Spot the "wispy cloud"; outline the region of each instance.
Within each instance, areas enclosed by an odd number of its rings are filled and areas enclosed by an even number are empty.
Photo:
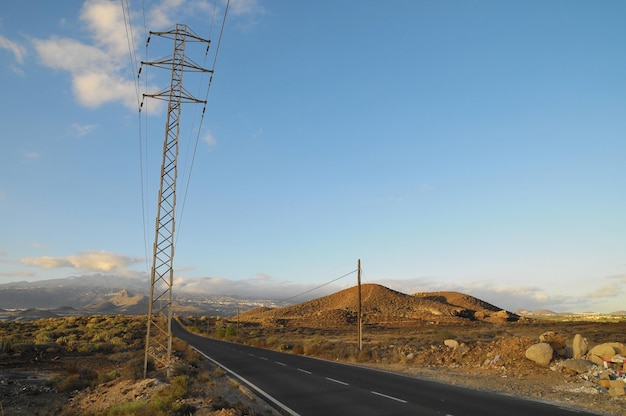
[[[175,11],[184,3],[184,0],[164,0],[155,7],[148,11],[148,19],[153,26],[159,30],[164,29],[172,25],[175,21],[174,17],[175,15]]]
[[[257,25],[261,16],[267,12],[265,10],[261,5],[258,0],[230,0],[229,9],[229,15],[233,16],[237,18],[235,25],[240,29],[247,30]]]
[[[36,159],[42,156],[41,155],[41,154],[37,152],[27,152],[23,154],[26,159]]]
[[[21,65],[24,63],[24,59],[27,52],[26,48],[22,45],[10,40],[4,36],[0,35],[0,49],[4,49],[10,51],[13,55],[16,62]]]
[[[122,274],[128,274],[128,268],[132,265],[143,261],[143,259],[104,251],[83,251],[74,256],[58,257],[45,256],[24,258],[20,259],[21,264],[39,267],[44,269],[71,268],[89,272],[116,272]]]
[[[82,125],[77,123],[73,123],[71,126],[74,131],[78,137],[81,137],[86,135],[97,128],[99,126],[92,124],[86,124]]]
[[[253,277],[246,279],[235,280],[219,277],[177,278],[174,283],[175,289],[178,293],[187,293],[236,296],[247,298],[282,300],[294,297],[291,302],[300,302],[330,294],[338,290],[336,286],[326,286],[312,292],[308,292],[319,285],[282,281],[277,281],[270,276],[264,273],[258,273]],[[304,294],[302,297],[296,297],[300,294]]]
[[[616,279],[620,281],[622,283],[626,283],[626,273],[622,273],[624,274],[619,274],[608,276],[609,279]]]
[[[8,272],[0,272],[0,277],[19,278],[29,277],[33,277],[37,274],[35,272],[21,271],[10,271]]]
[[[575,304],[579,301],[571,297],[556,295],[549,295],[539,287],[531,286],[498,285],[491,282],[479,281],[469,282],[462,285],[447,283],[441,283],[429,278],[415,278],[399,280],[389,279],[381,280],[380,283],[395,290],[410,294],[419,292],[442,291],[455,291],[468,294],[499,307],[512,311],[523,309],[531,310],[559,308],[559,312],[564,308]]]
[[[610,298],[615,297],[621,294],[620,288],[618,284],[607,284],[598,288],[592,292],[587,295],[586,298],[594,299],[605,298]]]
[[[217,142],[214,136],[211,132],[207,132],[202,138],[202,141],[206,143],[209,147],[213,147],[214,146],[218,143]]]

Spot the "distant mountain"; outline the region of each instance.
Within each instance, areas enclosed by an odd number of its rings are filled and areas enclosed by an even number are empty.
[[[0,319],[36,319],[40,317],[59,315],[106,314],[147,314],[148,309],[150,285],[148,281],[111,275],[98,275],[74,276],[66,278],[31,282],[16,282],[0,285]],[[173,309],[175,313],[183,313],[214,316],[232,316],[239,310],[246,310],[264,304],[276,304],[270,300],[252,300],[237,298],[233,296],[209,295],[202,295],[190,293],[180,293],[174,289],[173,294]]]
[[[125,288],[131,290],[148,292],[150,287],[149,279],[141,279],[124,277],[116,275],[94,274],[89,275],[73,276],[62,278],[29,282],[25,281],[0,284],[0,290],[7,289],[51,288],[70,287],[80,287],[85,288],[89,287],[103,289],[120,289]]]
[[[416,319],[429,320],[453,320],[474,319],[499,322],[519,320],[519,316],[503,310],[473,297],[455,292],[436,292],[408,295],[377,284],[364,284],[362,288],[362,311],[365,323],[399,322]],[[311,326],[327,326],[351,324],[356,322],[358,305],[358,287],[353,287],[333,294],[298,304],[279,308],[258,308],[238,315],[241,321],[285,323],[290,322],[301,322]]]
[[[519,310],[515,312],[521,316],[530,317],[536,316],[534,317],[549,316],[555,316],[559,315],[559,313],[549,310],[545,309],[542,309],[538,310],[531,311],[527,310]]]

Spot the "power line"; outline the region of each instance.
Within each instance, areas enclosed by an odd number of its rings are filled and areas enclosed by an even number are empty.
[[[141,108],[143,105],[141,98],[139,78],[140,69],[138,69],[138,62],[135,44],[135,39],[132,22],[132,17],[128,0],[120,0],[124,20],[127,43],[129,54],[129,59],[133,76],[133,83],[135,88],[138,110],[138,135],[139,157],[142,216],[143,232],[146,267],[146,272],[148,272],[148,247],[146,231],[146,211],[144,183],[144,167],[143,158],[144,154],[143,147],[141,113]],[[142,9],[144,33],[146,33],[145,7],[142,0]],[[146,78],[146,90],[147,88],[147,76]],[[147,44],[146,46],[146,57],[147,55]]]
[[[344,275],[343,275],[328,282],[301,293],[282,300],[279,302],[286,302],[290,300],[321,288],[341,279],[342,279],[358,271],[358,269],[356,269]]]
[[[178,228],[175,239],[177,240],[180,232],[182,221],[182,215],[185,209],[186,202],[191,176],[193,169],[199,141],[206,112],[206,107],[215,69],[221,43],[226,20],[229,8],[230,0],[228,0],[225,8],[214,58],[212,67],[209,72],[209,79],[205,96],[203,108],[197,132],[188,175],[183,195],[179,218],[178,221]],[[205,62],[208,55],[208,45],[207,47],[207,53],[205,53]],[[213,18],[211,22],[210,33],[212,30]],[[215,6],[214,8],[214,15],[215,13]]]

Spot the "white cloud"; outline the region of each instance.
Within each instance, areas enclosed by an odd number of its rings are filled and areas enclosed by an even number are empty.
[[[263,128],[261,127],[254,132],[253,131],[252,137],[255,139],[260,138],[263,134]]]
[[[622,283],[626,283],[626,274],[616,274],[618,275],[614,275],[607,277],[610,279],[616,279],[620,281]]]
[[[202,138],[202,141],[206,143],[211,147],[215,146],[217,143],[216,139],[215,138],[211,132],[207,132]]]
[[[604,298],[615,297],[619,295],[621,291],[618,284],[607,284],[598,288],[586,296],[588,298],[595,299],[600,298]]]
[[[19,278],[29,277],[33,277],[36,275],[35,272],[18,271],[14,272],[8,271],[10,272],[0,272],[0,277]]]
[[[36,159],[42,156],[41,155],[41,154],[37,152],[28,152],[24,154],[24,157],[28,159]]]
[[[381,280],[379,283],[404,293],[413,294],[419,292],[442,291],[454,291],[464,293],[475,297],[496,306],[513,312],[522,309],[532,310],[557,308],[556,312],[564,312],[563,308],[573,306],[583,302],[575,298],[559,295],[549,295],[540,288],[531,286],[498,285],[497,283],[481,281],[467,282],[462,284],[442,283],[426,278],[416,278],[403,280]]]
[[[115,56],[124,56],[128,54],[129,42],[125,25],[123,11],[118,2],[113,2],[106,0],[92,0],[85,3],[82,11],[81,18],[92,32],[94,38],[99,46],[108,51],[108,54]],[[131,46],[135,44],[134,38],[130,40]]]
[[[0,36],[0,49],[5,49],[11,52],[15,59],[18,64],[23,64],[26,53],[26,48],[18,43],[12,41],[1,35]]]
[[[121,77],[117,77],[105,72],[93,71],[89,73],[75,75],[73,88],[76,95],[81,103],[89,107],[96,108],[105,103],[115,101],[122,101],[126,107],[136,109],[137,107],[137,97],[134,83]]]
[[[97,125],[90,124],[82,125],[77,123],[73,123],[71,126],[72,128],[75,132],[77,136],[81,137],[86,135],[98,127]]]
[[[264,10],[257,0],[230,0],[229,8],[229,12],[236,16],[249,15],[254,15],[263,14]]]
[[[175,22],[172,18],[174,15],[174,11],[181,6],[184,2],[184,0],[164,0],[155,7],[149,11],[148,16],[150,22],[156,30],[161,30],[165,29],[170,26]]]
[[[67,71],[71,74],[73,91],[79,103],[88,107],[95,108],[108,102],[121,101],[127,108],[137,109],[137,92],[134,80],[123,75],[129,72],[129,43],[122,10],[119,3],[102,0],[92,0],[84,3],[81,15],[81,20],[89,31],[94,41],[93,45],[67,38],[51,37],[47,39],[35,39],[33,42],[39,57],[43,64],[50,68]],[[130,47],[134,48],[135,42],[131,38]]]
[[[71,74],[73,93],[80,104],[92,108],[97,108],[105,103],[120,102],[129,109],[138,109],[138,94],[135,75],[131,70],[130,55],[134,55],[138,39],[128,38],[132,36],[143,36],[143,30],[137,30],[143,26],[143,13],[137,13],[133,16],[124,15],[124,11],[119,2],[111,0],[87,0],[83,5],[80,17],[81,21],[91,38],[89,42],[53,36],[46,39],[33,39],[34,47],[42,63],[49,68],[66,71]],[[188,15],[196,16],[206,14],[206,22],[210,21],[210,14],[213,10],[205,0],[165,0],[146,10],[147,25],[153,30],[166,30],[179,19]],[[252,19],[265,12],[256,0],[233,0],[230,5],[231,15]],[[0,47],[11,51],[18,62],[23,63],[25,48],[0,36]],[[135,16],[134,31],[127,30],[126,21],[130,21]],[[150,106],[152,112],[158,112],[162,105]],[[200,34],[209,27],[208,23],[206,28],[195,28]],[[155,91],[159,88],[150,86],[148,91]]]
[[[263,273],[257,273],[256,277],[238,280],[232,280],[220,277],[177,278],[174,282],[175,290],[179,293],[189,293],[211,295],[222,295],[237,296],[245,298],[282,300],[295,297],[289,301],[296,303],[323,296],[336,292],[339,288],[331,286],[326,286],[317,290],[310,292],[309,291],[317,286],[316,284],[306,284],[274,280],[271,276]],[[296,296],[300,294],[304,294],[301,296]]]
[[[26,258],[20,259],[21,263],[46,269],[67,268],[72,268],[90,272],[117,272],[123,274],[129,274],[128,267],[143,260],[141,259],[104,251],[83,251],[74,256],[58,257],[45,256]]]
[[[36,266],[45,269],[50,269],[66,267],[73,267],[70,261],[66,259],[62,258],[58,258],[47,256],[42,256],[40,257],[24,258],[20,259],[21,263],[28,265]]]

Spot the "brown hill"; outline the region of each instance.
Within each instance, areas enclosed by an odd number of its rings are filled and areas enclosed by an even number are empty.
[[[374,324],[381,323],[402,322],[414,320],[438,320],[475,319],[497,321],[516,320],[517,316],[473,297],[456,292],[436,292],[408,295],[377,284],[364,284],[362,288],[362,310],[365,323]],[[323,326],[338,326],[357,323],[358,297],[358,287],[354,287],[329,295],[302,303],[281,308],[257,308],[238,315],[241,321],[286,325],[290,323],[316,327]]]
[[[498,321],[498,316],[503,317],[506,315],[507,320],[515,320],[520,319],[518,315],[504,310],[489,303],[469,295],[453,291],[442,291],[438,292],[422,292],[414,294],[415,297],[443,303],[457,308],[457,314],[475,319],[495,318],[494,320]]]

